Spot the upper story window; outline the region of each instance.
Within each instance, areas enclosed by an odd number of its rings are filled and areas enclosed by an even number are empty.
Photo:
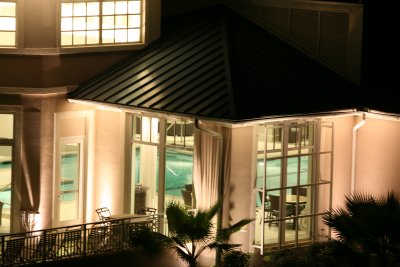
[[[88,0],[84,1],[80,0],[62,0],[61,7],[61,47],[82,46],[99,46],[119,44],[125,44],[138,43],[142,41],[142,0]]]
[[[16,2],[14,1],[2,1],[0,0],[0,47],[15,47],[16,45]]]

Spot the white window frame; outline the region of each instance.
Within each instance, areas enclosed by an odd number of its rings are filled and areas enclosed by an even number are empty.
[[[124,42],[102,43],[101,37],[102,27],[102,2],[109,1],[117,2],[120,0],[58,0],[58,8],[57,21],[58,25],[57,30],[57,46],[61,52],[82,52],[89,51],[93,52],[100,51],[121,50],[125,50],[130,47],[134,47],[139,48],[145,45],[145,35],[146,15],[145,17],[146,9],[146,0],[137,0],[141,2],[140,25],[139,29],[140,33],[140,40],[132,42]],[[62,20],[61,7],[62,3],[72,3],[74,2],[99,2],[99,43],[95,44],[91,44],[63,45],[61,43],[61,18]]]
[[[268,150],[266,146],[262,151],[256,151],[260,155],[265,154],[264,159],[264,175],[262,189],[256,187],[254,190],[256,197],[260,194],[262,195],[260,208],[265,206],[265,196],[268,192],[279,191],[279,195],[284,199],[286,190],[297,186],[307,187],[309,192],[308,194],[309,204],[308,202],[309,213],[305,214],[298,214],[292,217],[286,217],[284,201],[280,201],[279,206],[279,218],[274,221],[279,225],[278,239],[277,243],[271,243],[267,245],[264,240],[265,234],[265,225],[274,220],[265,220],[265,212],[260,213],[261,220],[258,222],[262,225],[259,232],[255,231],[255,235],[259,234],[260,238],[260,244],[252,244],[253,247],[259,249],[262,255],[268,248],[283,248],[287,246],[297,246],[303,242],[310,242],[317,241],[322,238],[326,238],[330,233],[321,233],[316,221],[325,214],[326,210],[322,211],[318,209],[316,205],[319,193],[319,188],[329,188],[328,205],[328,210],[332,209],[332,193],[333,171],[333,123],[329,122],[323,122],[317,120],[309,121],[316,126],[314,134],[313,143],[310,147],[313,151],[305,154],[301,153],[290,155],[288,153],[289,136],[288,131],[288,127],[299,127],[306,125],[307,121],[290,121],[285,123],[258,125],[261,126],[270,126],[271,128],[282,129],[284,134],[281,140],[281,146],[276,150],[283,154],[271,158],[282,159],[307,155],[311,156],[314,162],[312,169],[310,169],[312,177],[310,181],[305,184],[300,185],[298,180],[297,185],[286,185],[287,174],[286,171],[287,166],[284,159],[281,167],[280,180],[280,186],[276,188],[267,188],[267,185],[265,184],[266,168],[265,160],[268,153],[274,153],[275,148]],[[310,220],[310,235],[307,240],[300,240],[298,234],[299,229],[296,227],[294,230],[294,240],[285,241],[285,221],[289,218],[293,218],[299,223],[301,218]],[[326,179],[322,179],[318,174],[319,164],[319,157],[322,155],[330,155],[330,170]],[[321,151],[320,142],[323,137],[321,130],[323,128],[328,128],[332,130],[332,136],[330,136],[330,149]],[[302,140],[298,132],[296,135],[297,140]],[[297,147],[292,147],[291,149],[297,150]],[[302,144],[298,149],[302,150]]]
[[[1,44],[0,45],[0,52],[7,51],[12,51],[18,49],[18,48],[20,45],[19,33],[23,31],[20,28],[21,23],[20,22],[20,17],[22,16],[19,16],[20,12],[21,2],[20,4],[18,0],[0,0],[0,2],[2,2],[15,3],[16,7],[15,8],[15,16],[16,24],[14,34],[15,32],[15,45],[13,46],[8,46]],[[6,31],[4,30],[0,30],[2,32]]]

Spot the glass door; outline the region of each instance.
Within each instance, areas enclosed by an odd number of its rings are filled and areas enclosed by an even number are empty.
[[[11,202],[12,168],[12,147],[8,146],[0,145],[0,233],[6,233],[10,232],[11,207]]]
[[[56,203],[55,215],[57,225],[62,226],[74,224],[78,224],[82,222],[83,206],[83,140],[76,139],[74,140],[63,140],[60,144],[58,159],[57,185],[55,189],[57,198]]]
[[[12,212],[11,211],[12,206],[11,203],[12,198],[13,166],[14,134],[14,114],[0,114],[0,233],[7,233],[11,232],[12,219],[11,216]]]

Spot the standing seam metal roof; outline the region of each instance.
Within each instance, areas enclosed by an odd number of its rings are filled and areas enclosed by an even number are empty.
[[[358,87],[276,37],[267,31],[229,9],[219,6],[215,6],[167,19],[163,25],[161,39],[142,50],[134,52],[131,57],[82,85],[68,96],[73,99],[92,101],[135,109],[144,109],[157,112],[165,112],[210,119],[238,121],[269,116],[284,116],[305,113],[327,112],[340,109],[354,108]]]

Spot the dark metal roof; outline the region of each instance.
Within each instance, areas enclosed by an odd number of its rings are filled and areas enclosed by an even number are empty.
[[[162,38],[144,49],[133,53],[131,57],[80,86],[68,96],[72,99],[86,100],[136,109],[145,109],[151,111],[172,113],[210,119],[234,121],[245,120],[269,116],[284,116],[308,113],[320,113],[356,107],[355,98],[358,88],[347,80],[305,55],[247,19],[224,7],[216,6],[169,18],[163,23]]]

